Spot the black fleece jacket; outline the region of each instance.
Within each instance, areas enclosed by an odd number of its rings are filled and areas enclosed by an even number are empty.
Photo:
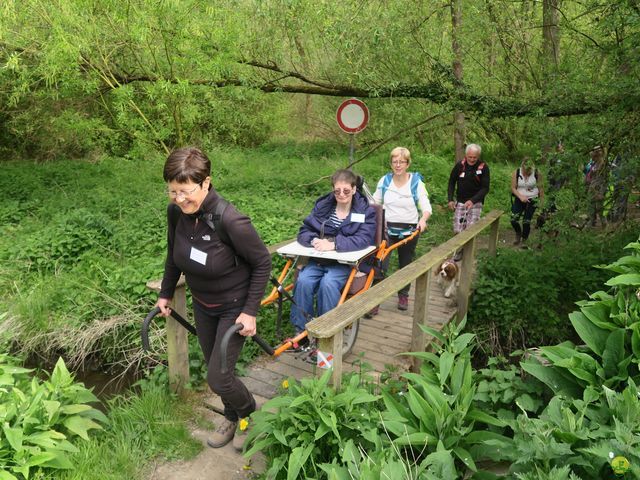
[[[243,306],[243,313],[255,316],[258,311],[271,270],[271,256],[248,217],[237,211],[230,203],[222,216],[221,225],[230,241],[231,245],[224,243],[203,220],[197,219],[200,213],[214,212],[220,197],[215,189],[211,188],[197,213],[190,215],[180,214],[175,229],[168,227],[168,248],[164,274],[161,286],[160,298],[172,298],[181,273],[185,274],[186,281],[194,298],[202,303],[211,305],[228,304],[238,302]]]
[[[448,200],[453,201],[454,197],[454,193],[457,187],[456,201],[460,203],[464,203],[470,199],[474,203],[482,203],[490,188],[490,172],[487,164],[478,160],[473,166],[464,161],[464,167],[462,161],[455,164],[450,174],[448,185]],[[484,166],[480,169],[481,162]]]

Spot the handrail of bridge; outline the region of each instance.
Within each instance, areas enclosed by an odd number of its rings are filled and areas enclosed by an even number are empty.
[[[426,325],[428,320],[428,302],[433,269],[459,249],[463,251],[459,277],[460,281],[457,291],[457,318],[463,318],[467,311],[474,265],[476,237],[486,228],[491,227],[488,246],[490,255],[496,255],[499,221],[503,211],[493,210],[476,223],[430,251],[407,266],[391,275],[365,292],[308,323],[306,327],[310,335],[319,340],[319,350],[333,354],[333,385],[339,389],[342,372],[342,334],[343,330],[385,299],[394,294],[404,285],[416,280],[411,351],[424,351],[427,339],[420,325]],[[420,361],[414,357],[412,368],[415,371],[419,369]]]

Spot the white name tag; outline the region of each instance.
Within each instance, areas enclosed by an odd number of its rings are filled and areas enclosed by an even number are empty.
[[[459,176],[460,178],[464,178],[465,176],[465,172],[461,172]]]
[[[480,175],[482,174],[482,170],[477,170],[476,173],[476,175]]]
[[[190,259],[194,261],[203,265],[206,265],[207,253],[203,252],[193,247],[191,249],[190,255]]]
[[[365,221],[365,214],[357,213],[352,213],[351,216],[351,221],[353,222],[360,223],[364,223]]]

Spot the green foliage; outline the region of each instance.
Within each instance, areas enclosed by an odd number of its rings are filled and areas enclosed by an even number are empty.
[[[78,439],[89,441],[89,431],[102,428],[99,422],[106,423],[108,418],[87,403],[97,402],[97,398],[81,384],[76,384],[60,358],[48,380],[42,381],[30,376],[31,370],[17,366],[15,360],[8,356],[0,354],[0,423],[2,427],[0,438],[0,463],[6,470],[2,480],[27,479],[36,472],[51,469],[74,469],[70,456],[79,451],[76,443]]]
[[[606,273],[592,266],[614,260],[615,252],[637,235],[632,229],[621,229],[614,234],[602,235],[592,234],[588,235],[575,233],[557,241],[561,243],[550,242],[543,244],[540,250],[520,250],[502,249],[495,258],[484,257],[479,265],[470,306],[469,329],[477,333],[484,348],[491,354],[508,353],[516,349],[561,341],[567,338],[568,326],[566,315],[572,311],[576,302],[588,291],[594,291],[606,278]]]
[[[269,467],[266,473],[267,478],[280,479],[317,478],[323,465],[341,458],[351,458],[361,447],[365,451],[379,450],[382,445],[378,430],[380,397],[371,393],[357,375],[345,376],[342,391],[338,393],[327,385],[332,373],[328,371],[318,380],[309,377],[298,382],[288,381],[288,387],[282,395],[267,402],[261,410],[252,414],[254,423],[247,440],[251,446],[247,453],[248,457],[261,450],[269,459]]]
[[[476,371],[478,382],[477,390],[474,399],[484,411],[496,411],[500,419],[514,418],[515,414],[520,410],[534,413],[538,412],[543,403],[542,395],[544,387],[531,379],[523,380],[520,370],[514,365],[508,362],[504,358],[490,357],[487,363],[487,367]]]
[[[487,453],[470,454],[469,448],[485,440],[480,432],[471,433],[478,430],[475,423],[500,427],[504,425],[502,421],[476,407],[473,401],[478,387],[471,362],[471,352],[475,336],[470,333],[461,334],[466,323],[465,319],[458,324],[450,323],[440,332],[428,327],[422,327],[425,332],[434,337],[442,346],[435,352],[413,352],[409,354],[423,360],[419,374],[408,373],[403,376],[408,380],[407,391],[398,397],[382,391],[387,411],[383,415],[386,429],[392,434],[396,445],[409,445],[415,449],[422,450],[427,454],[425,460],[431,473],[449,478],[459,475],[467,469],[477,471],[475,462]],[[496,451],[494,459],[501,458]]]
[[[194,458],[202,449],[202,444],[191,436],[187,426],[196,405],[188,398],[178,398],[170,393],[165,385],[154,385],[149,381],[136,395],[116,397],[108,402],[108,412],[109,424],[101,434],[84,443],[73,457],[76,469],[62,472],[58,472],[45,480],[119,480],[123,479],[142,480],[149,477],[149,469],[158,461]]]
[[[580,310],[569,315],[572,324],[585,346],[577,348],[569,342],[553,346],[541,348],[541,355],[550,362],[551,366],[546,367],[532,361],[521,364],[525,370],[542,381],[555,393],[577,397],[587,387],[598,388],[607,387],[616,390],[624,387],[630,379],[640,384],[640,372],[638,368],[640,361],[640,300],[637,293],[640,289],[640,243],[635,242],[626,246],[632,252],[602,269],[617,274],[605,283],[612,288],[610,292],[599,291],[591,295],[590,300],[578,302]]]

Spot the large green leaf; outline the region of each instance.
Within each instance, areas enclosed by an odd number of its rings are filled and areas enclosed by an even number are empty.
[[[102,427],[98,424],[94,422],[90,419],[82,417],[78,415],[74,415],[65,419],[63,423],[68,430],[86,440],[89,439],[87,431],[91,429],[101,429]]]
[[[18,480],[18,478],[8,472],[4,470],[0,470],[0,480]]]
[[[632,331],[631,342],[632,352],[636,359],[640,359],[640,322],[635,322],[631,327]]]
[[[640,286],[640,274],[634,273],[625,274],[619,275],[608,280],[605,284],[609,286]]]
[[[569,318],[574,328],[580,337],[591,350],[600,356],[602,356],[609,333],[608,331],[598,327],[581,312],[574,312],[569,314]],[[601,320],[606,322],[606,319]]]
[[[407,401],[413,415],[420,420],[421,424],[435,428],[437,411],[436,413],[431,404],[411,385],[409,385],[407,395]]]
[[[565,394],[572,398],[581,398],[583,389],[581,385],[572,377],[560,369],[553,366],[545,366],[538,363],[528,362],[521,362],[521,368],[545,384],[556,394]]]
[[[54,459],[57,455],[53,452],[49,451],[50,452],[42,452],[32,456],[27,460],[26,465],[32,467],[42,465]]]
[[[605,301],[600,301],[582,306],[581,310],[584,315],[596,326],[603,329],[612,331],[619,327],[611,321],[610,316],[613,297],[611,297]]]
[[[608,337],[602,357],[604,371],[607,378],[612,377],[618,374],[618,366],[627,355],[625,348],[625,329],[619,329],[612,332]]]
[[[471,409],[467,414],[466,418],[470,420],[478,421],[483,423],[499,427],[504,427],[507,425],[504,421],[494,417],[488,413],[482,411],[477,409]]]
[[[22,449],[23,441],[23,428],[13,428],[5,423],[2,429],[9,444],[13,450],[18,451]]]
[[[468,451],[463,448],[458,446],[458,447],[453,448],[453,453],[473,472],[477,471],[477,468],[471,455]]]
[[[312,442],[305,447],[297,447],[293,449],[289,457],[287,472],[287,480],[296,480],[302,477],[299,476],[300,471],[306,462],[309,456],[315,445]]]
[[[446,351],[440,356],[440,368],[439,373],[440,385],[443,386],[446,382],[449,376],[455,357],[453,353]]]

